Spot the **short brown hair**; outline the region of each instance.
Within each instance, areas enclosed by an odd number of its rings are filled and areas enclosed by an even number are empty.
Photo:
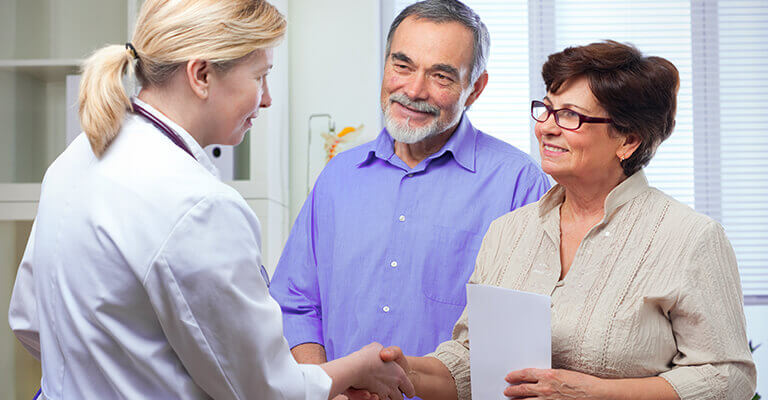
[[[679,74],[677,68],[669,61],[660,57],[645,57],[635,46],[608,40],[583,46],[569,47],[562,51],[549,56],[542,69],[542,76],[548,92],[556,93],[566,81],[579,77],[585,77],[594,96],[613,121],[612,125],[617,133],[622,135],[637,134],[642,142],[633,155],[621,163],[624,172],[628,177],[648,164],[660,144],[669,137],[675,125],[676,99],[679,86]]]

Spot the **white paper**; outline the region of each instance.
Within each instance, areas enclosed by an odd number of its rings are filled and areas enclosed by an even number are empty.
[[[467,284],[467,298],[470,350],[471,386],[472,398],[480,400],[509,399],[502,394],[508,385],[504,379],[507,374],[513,371],[528,368],[551,369],[551,298],[548,296],[485,285]]]

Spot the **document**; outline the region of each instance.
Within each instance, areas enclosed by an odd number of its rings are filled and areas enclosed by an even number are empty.
[[[526,368],[551,369],[551,298],[548,296],[485,285],[467,284],[467,299],[470,348],[471,390],[473,399],[507,400],[503,393],[508,384],[504,379],[509,372]]]

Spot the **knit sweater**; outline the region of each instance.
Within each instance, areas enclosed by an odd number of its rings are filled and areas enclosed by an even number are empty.
[[[470,282],[493,285],[552,296],[552,367],[577,371],[604,378],[632,378],[659,376],[667,380],[682,399],[749,399],[755,392],[756,372],[747,343],[740,281],[734,252],[720,225],[648,185],[643,171],[639,171],[614,188],[605,200],[605,217],[585,235],[577,251],[569,272],[560,281],[560,207],[565,197],[565,189],[557,184],[539,201],[504,215],[492,223],[483,241]],[[471,399],[467,309],[454,327],[452,340],[442,343],[432,355],[446,365],[455,379],[460,400]],[[514,318],[514,310],[510,310],[499,318]]]

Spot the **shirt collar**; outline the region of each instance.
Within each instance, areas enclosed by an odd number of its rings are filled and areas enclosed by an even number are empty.
[[[196,160],[208,171],[218,178],[220,178],[220,173],[211,160],[205,151],[200,145],[186,130],[159,111],[152,106],[136,98],[131,99],[148,112],[171,128],[184,142],[192,153]]]
[[[476,142],[478,133],[464,113],[454,132],[442,148],[437,152],[427,157],[427,160],[434,159],[440,157],[447,152],[451,153],[455,161],[464,168],[475,173],[476,159]],[[364,165],[374,156],[383,160],[389,160],[395,155],[394,150],[394,141],[385,127],[374,141],[370,142],[369,149],[365,154],[358,166]]]
[[[603,223],[607,220],[623,205],[635,198],[649,187],[648,182],[643,170],[639,170],[615,187],[607,196],[604,205],[604,214]],[[550,212],[563,203],[565,195],[565,189],[562,185],[557,184],[548,191],[541,199],[539,203],[539,215],[542,219]]]

